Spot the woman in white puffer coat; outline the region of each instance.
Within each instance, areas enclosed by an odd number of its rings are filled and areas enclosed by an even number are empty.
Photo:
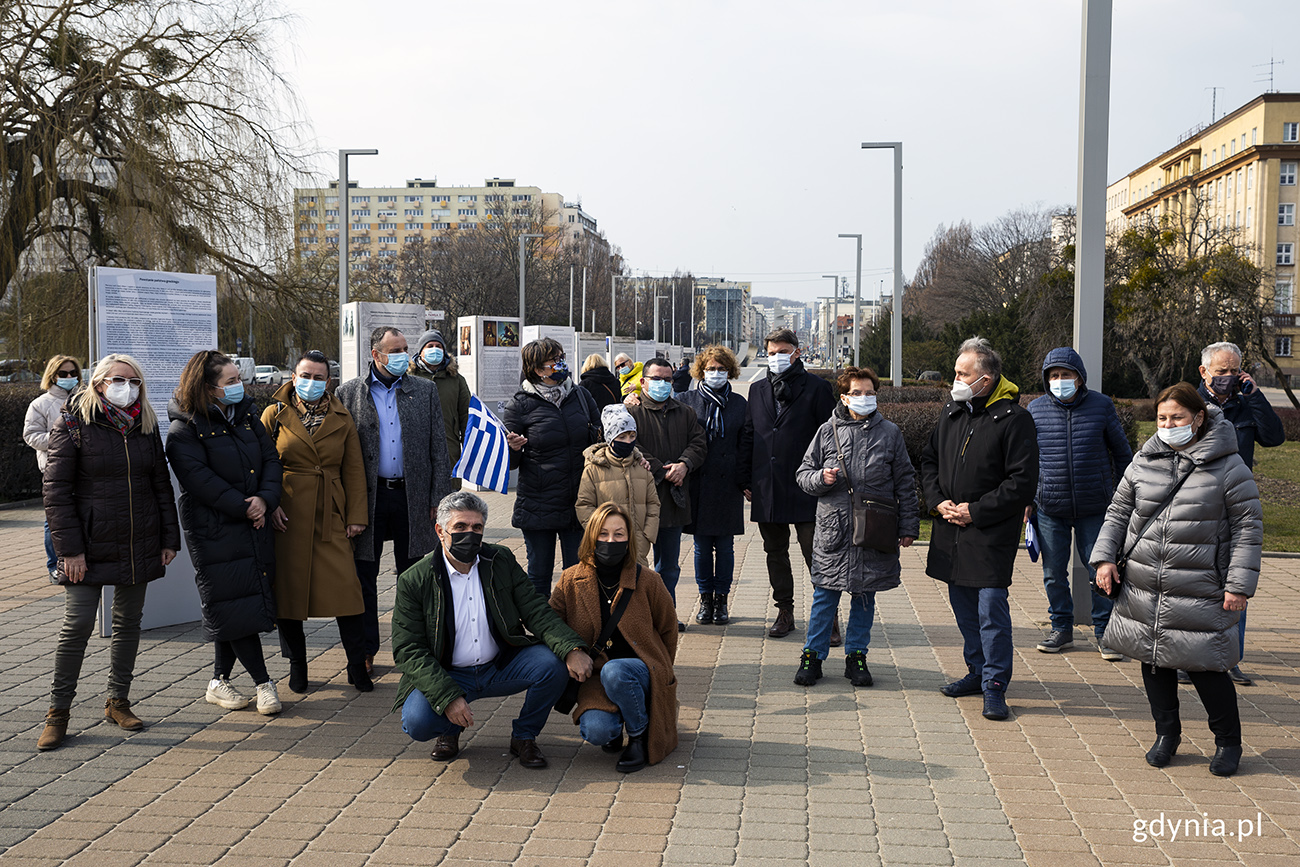
[[[1189,383],[1179,383],[1164,390],[1156,401],[1158,430],[1133,459],[1115,493],[1091,558],[1100,590],[1119,592],[1103,643],[1139,661],[1158,737],[1145,759],[1153,767],[1167,766],[1182,740],[1175,669],[1187,670],[1206,710],[1217,748],[1209,770],[1219,776],[1235,774],[1243,750],[1235,690],[1227,671],[1239,661],[1238,620],[1256,589],[1261,556],[1262,515],[1257,486],[1238,454],[1236,432],[1216,406],[1206,404]],[[1127,555],[1126,572],[1121,582],[1115,564]]]
[[[56,355],[49,360],[42,376],[41,388],[45,391],[30,403],[25,416],[23,431],[24,442],[35,450],[38,467],[43,475],[48,458],[50,432],[53,428],[68,398],[80,383],[80,364],[76,358],[66,355]],[[47,569],[53,581],[56,572],[57,562],[47,521],[44,532],[44,541],[47,558]]]

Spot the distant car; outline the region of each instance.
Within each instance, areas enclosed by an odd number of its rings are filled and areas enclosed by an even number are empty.
[[[256,365],[254,382],[263,384],[280,385],[286,380],[286,373],[274,365]]]

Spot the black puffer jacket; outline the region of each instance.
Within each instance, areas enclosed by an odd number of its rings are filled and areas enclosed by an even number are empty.
[[[605,406],[620,402],[622,400],[620,379],[606,367],[595,367],[581,375],[580,385],[588,391],[595,401],[598,410],[602,410]]]
[[[162,549],[181,550],[180,530],[172,486],[159,433],[143,434],[137,424],[124,436],[98,409],[89,422],[73,420],[79,444],[68,429],[68,414],[57,420],[50,434],[48,459],[43,482],[44,503],[55,550],[60,559],[86,555],[86,585],[134,585],[162,578],[165,572],[161,559]]]
[[[512,525],[522,530],[560,530],[578,526],[575,508],[580,480],[585,464],[583,453],[586,448],[600,439],[599,414],[593,399],[585,388],[571,386],[558,407],[539,395],[531,383],[525,381],[517,393],[504,404],[502,419],[507,429],[529,439],[523,450],[510,452],[510,467],[518,470],[517,489]]]
[[[186,414],[173,399],[169,406],[170,428],[165,450],[181,487],[181,518],[195,570],[206,637],[210,640],[230,640],[273,629],[276,612],[274,594],[275,556],[270,514],[280,505],[283,468],[274,445],[257,414],[251,397],[236,405],[231,421],[216,407],[207,416]],[[256,529],[246,515],[246,498],[259,496],[266,502],[267,517],[262,529]]]
[[[732,392],[723,411],[723,436],[708,441],[707,454],[701,467],[689,474],[687,483],[690,489],[692,522],[684,528],[684,532],[697,535],[742,535],[745,530],[743,491],[740,482],[738,454],[741,436],[747,414],[747,403],[744,397]],[[704,385],[682,393],[675,399],[695,410],[700,427],[705,428],[711,403],[703,393]]]

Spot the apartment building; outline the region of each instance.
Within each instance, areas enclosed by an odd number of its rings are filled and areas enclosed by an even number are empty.
[[[1275,301],[1275,359],[1294,384],[1300,374],[1300,329],[1297,325],[1296,290],[1296,261],[1300,251],[1300,234],[1297,230],[1297,169],[1300,164],[1300,93],[1265,93],[1210,124],[1199,125],[1183,134],[1176,145],[1107,187],[1107,225],[1109,231],[1121,231],[1136,219],[1184,213],[1199,200],[1207,206],[1216,226],[1237,228],[1255,252],[1257,265],[1268,274]]]

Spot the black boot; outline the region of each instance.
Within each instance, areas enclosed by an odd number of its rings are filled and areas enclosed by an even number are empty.
[[[728,601],[728,594],[714,594],[713,625],[725,625],[729,622]]]
[[[624,749],[615,768],[621,773],[629,773],[639,771],[647,765],[646,738],[646,733],[635,736],[629,736],[627,745]]]
[[[306,693],[309,687],[308,674],[308,666],[305,659],[290,659],[288,684],[291,691],[300,694]]]
[[[714,623],[714,594],[710,593],[701,593],[700,598],[699,609],[696,616],[697,623],[705,625]]]

